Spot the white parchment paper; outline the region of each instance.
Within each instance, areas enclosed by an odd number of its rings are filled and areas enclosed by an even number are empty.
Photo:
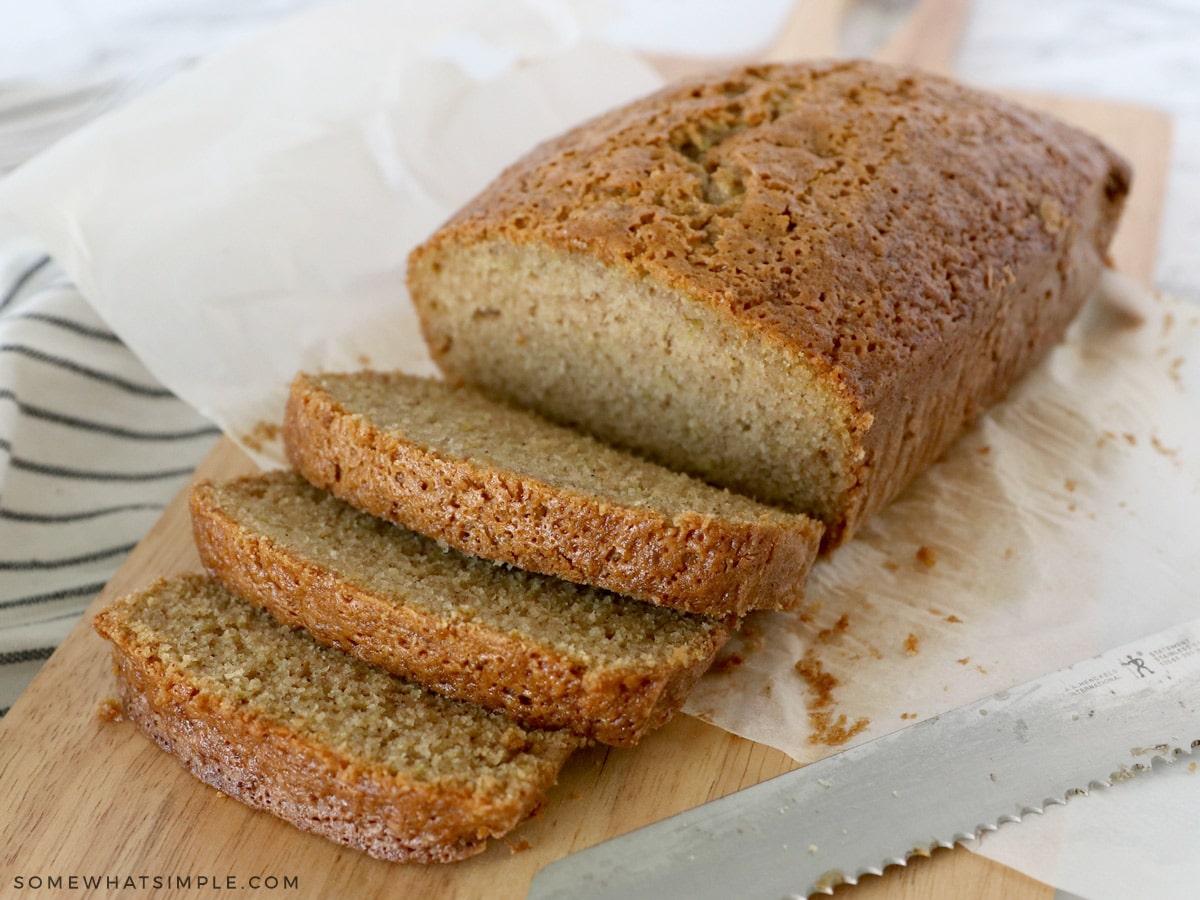
[[[726,727],[772,744],[804,762],[844,743],[837,734],[823,736],[818,712],[863,725],[846,744],[876,736],[1200,614],[1200,389],[1200,310],[1157,295],[1111,273],[1059,347],[932,468],[840,550],[815,565],[805,607],[795,613],[756,614],[733,658],[705,678],[688,708]],[[817,672],[840,682],[815,691]]]
[[[281,459],[271,437],[289,381],[297,369],[399,368],[432,371],[402,284],[409,249],[507,164],[539,140],[657,86],[659,77],[634,55],[593,39],[606,25],[605,11],[574,3],[505,4],[503,18],[484,0],[438,3],[438,15],[413,15],[414,5],[358,1],[316,10],[212,58],[49,151],[0,185],[0,205],[44,241],[109,323],[160,379],[270,466]],[[806,605],[796,613],[759,615],[692,696],[687,711],[805,761],[890,731],[1194,615],[1199,615],[1200,319],[1195,310],[1110,276],[1061,348],[858,537],[815,569]],[[1131,847],[1149,846],[1193,872],[1200,849],[1198,818],[1134,782],[1114,790],[1170,825],[1120,836]],[[1071,888],[1070,872],[1104,862],[1064,825],[1051,869],[1018,848],[1005,861]],[[1174,777],[1181,795],[1200,805],[1200,778]],[[1129,883],[1110,875],[1103,896],[1129,895]],[[1067,822],[1084,801],[1052,814]],[[983,848],[1006,846],[1004,831]]]

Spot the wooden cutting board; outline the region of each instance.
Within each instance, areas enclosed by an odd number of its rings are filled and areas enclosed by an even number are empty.
[[[0,895],[16,888],[16,879],[104,875],[153,887],[155,878],[192,878],[190,887],[154,891],[157,897],[193,897],[212,893],[213,885],[246,887],[255,876],[279,878],[279,897],[389,896],[410,900],[458,898],[521,898],[538,868],[563,855],[794,768],[796,764],[781,752],[731,736],[690,717],[680,717],[632,751],[596,747],[571,759],[540,814],[476,859],[449,866],[399,866],[383,863],[296,830],[266,814],[253,811],[199,783],[127,723],[103,720],[101,703],[113,694],[106,644],[89,629],[90,613],[76,628],[0,724]],[[1137,178],[1113,254],[1117,267],[1147,282],[1151,281],[1170,142],[1170,124],[1162,114],[1133,106],[1063,98],[1025,97],[1104,138],[1133,161]],[[1053,889],[960,848],[837,891],[853,898],[1006,898],[1050,900]],[[182,494],[128,559],[92,609],[159,576],[198,568]],[[224,477],[252,470],[249,460],[223,440],[197,472],[200,477]],[[932,64],[944,60],[944,56],[914,57]],[[295,878],[297,887],[285,890],[284,879]],[[910,47],[894,58],[913,58]]]

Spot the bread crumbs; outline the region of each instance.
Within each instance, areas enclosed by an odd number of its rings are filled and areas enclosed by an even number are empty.
[[[844,634],[848,631],[849,625],[848,614],[843,614],[832,627],[819,631],[817,635],[817,640],[822,643],[828,643]]]
[[[524,837],[514,841],[504,838],[505,842],[509,848],[511,853],[515,854],[527,851],[532,849],[532,845]]]
[[[744,619],[739,634],[745,652],[752,653],[762,648],[765,636],[763,628],[755,617],[751,616]]]
[[[119,700],[110,697],[100,701],[97,710],[97,717],[104,722],[110,722],[123,721],[123,709]]]
[[[820,611],[821,607],[821,603],[813,603],[807,605],[796,613],[795,619],[798,624],[803,625],[810,624],[814,621],[816,616]]]
[[[1151,442],[1156,451],[1165,456],[1173,458],[1178,455],[1178,450],[1169,448],[1160,440],[1156,434],[1152,434],[1151,438]]]
[[[821,744],[827,746],[840,746],[864,730],[870,723],[869,719],[861,717],[852,722],[844,713],[836,713],[833,708],[834,704],[833,690],[840,684],[835,676],[825,671],[820,661],[810,649],[801,660],[797,661],[794,668],[806,684],[810,697],[808,714],[811,730],[808,740],[810,744]]]
[[[1183,357],[1176,357],[1171,360],[1168,370],[1168,374],[1172,381],[1181,387],[1183,383],[1180,374],[1180,370],[1185,360]]]
[[[281,431],[281,426],[277,423],[260,420],[248,434],[242,435],[242,441],[246,447],[255,452],[261,452],[266,445],[278,441]]]
[[[726,654],[718,656],[710,666],[710,671],[715,674],[727,674],[735,670],[743,664],[745,660],[741,653],[734,651]]]

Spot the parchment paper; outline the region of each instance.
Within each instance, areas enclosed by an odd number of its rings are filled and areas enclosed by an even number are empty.
[[[410,6],[361,1],[317,10],[217,56],[54,148],[0,185],[0,203],[49,246],[97,309],[162,382],[210,417],[268,466],[281,459],[271,437],[289,381],[297,369],[401,368],[431,372],[402,284],[406,252],[509,162],[542,138],[657,86],[657,75],[630,53],[591,39],[605,21],[602,12],[576,4],[508,4],[503,21],[482,1],[438,4],[442,17],[414,16]],[[1200,318],[1194,309],[1109,276],[1064,345],[857,538],[815,568],[805,606],[796,613],[757,615],[689,701],[688,712],[805,761],[895,729],[1199,613],[1200,387]],[[1196,816],[1153,799],[1171,829],[1152,835],[1154,847],[1187,866],[1200,844]],[[1055,865],[1095,866],[1088,844],[1064,840]],[[1194,803],[1200,803],[1200,778],[1177,777]],[[1151,839],[1135,833],[1123,837],[1134,848]]]
[[[688,708],[736,732],[772,743],[803,762],[842,744],[812,719],[817,669],[841,683],[825,690],[815,711],[846,717],[846,725],[868,720],[850,742],[876,736],[1199,614],[1200,405],[1196,379],[1200,352],[1200,312],[1109,274],[1060,347],[935,465],[843,548],[814,566],[805,607],[795,613],[759,613],[749,620],[750,653],[733,646],[729,661],[704,679]],[[795,665],[806,659],[807,678]]]

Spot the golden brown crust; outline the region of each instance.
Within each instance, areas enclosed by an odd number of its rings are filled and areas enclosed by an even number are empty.
[[[479,462],[439,454],[414,444],[350,412],[303,373],[294,381],[285,413],[283,438],[290,462],[309,481],[369,513],[426,534],[464,552],[669,607],[716,618],[739,617],[752,610],[790,608],[799,601],[820,540],[821,525],[798,517],[787,526],[775,521],[740,522],[687,513],[668,519],[652,508],[616,505]]]
[[[482,798],[449,786],[411,780],[312,740],[279,721],[272,721],[213,692],[155,654],[117,617],[105,609],[93,620],[96,631],[114,644],[114,668],[125,715],[199,779],[250,806],[270,812],[296,826],[383,859],[400,862],[450,862],[482,852],[488,838],[505,834],[527,816],[551,784],[572,746],[564,744],[560,758],[545,766],[545,780],[531,791]]]
[[[403,821],[387,801],[379,802],[384,790],[363,772],[349,782],[339,779],[339,772],[349,771],[318,748],[298,746],[289,734],[252,720],[238,721],[238,711],[185,695],[183,682],[172,682],[170,673],[115,651],[115,675],[124,715],[200,780],[244,804],[273,814],[295,826],[379,858],[395,862],[452,862],[478,854],[486,848],[486,837],[452,838],[431,834],[398,838],[390,829]],[[428,809],[417,795],[407,795],[405,807],[416,816],[426,816]],[[311,754],[301,762],[300,754]]]
[[[618,746],[633,746],[646,733],[664,724],[672,717],[728,637],[728,629],[715,628],[700,647],[678,648],[670,657],[627,665],[588,664],[520,635],[506,634],[471,620],[449,620],[388,598],[317,565],[229,516],[215,499],[211,483],[201,482],[192,489],[190,504],[196,545],[206,569],[236,594],[264,608],[286,624],[304,627],[314,638],[450,697],[502,710],[524,723],[541,728],[568,728],[585,737]]]
[[[1098,277],[1131,178],[1128,165],[1097,140],[1054,119],[936,76],[860,61],[752,67],[675,86],[605,115],[539,147],[503,174],[410,257],[410,290],[431,339],[439,313],[426,304],[424,287],[445,248],[498,240],[584,256],[676,291],[737,324],[749,339],[783,349],[822,376],[843,401],[844,426],[858,439],[845,464],[858,478],[839,500],[840,515],[830,520],[826,543],[834,546],[940,454],[961,430],[1056,342]],[[453,378],[444,343],[433,338],[430,349]]]

